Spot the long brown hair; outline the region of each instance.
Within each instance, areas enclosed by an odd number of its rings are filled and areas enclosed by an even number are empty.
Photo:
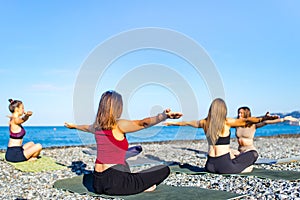
[[[239,115],[240,110],[244,110],[244,116],[241,117],[246,118],[251,117],[251,112],[249,107],[245,106],[238,108],[237,115],[238,113],[237,118],[240,118]]]
[[[206,119],[206,123],[204,127],[204,130],[206,134],[209,144],[215,145],[215,144],[224,128],[224,124],[226,119],[227,113],[227,107],[223,99],[219,98],[217,98],[213,100],[209,109],[208,115]]]
[[[241,110],[244,110],[243,116],[241,116],[242,118],[246,118],[251,117],[251,112],[249,107],[245,106],[238,108],[237,119],[241,118],[240,117],[240,116],[239,114]],[[245,126],[246,127],[250,127],[254,124],[253,123],[247,122]]]
[[[94,125],[95,129],[110,130],[112,130],[115,125],[116,125],[117,119],[119,119],[122,113],[123,107],[123,105],[122,96],[118,93],[114,91],[110,90],[103,93],[100,100],[97,113],[96,118]]]

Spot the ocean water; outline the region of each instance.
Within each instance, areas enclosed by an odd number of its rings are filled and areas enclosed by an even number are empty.
[[[95,144],[94,135],[90,133],[81,132],[73,129],[69,129],[62,126],[43,126],[39,127],[33,126],[24,126],[26,133],[24,139],[24,143],[31,141],[33,141],[36,143],[41,143],[43,147],[67,146],[71,146],[91,144]],[[194,140],[205,139],[203,129],[198,129],[191,127],[165,126],[154,126],[147,129],[142,130],[134,133],[127,134],[127,138],[130,143],[153,142],[160,141],[185,140]],[[281,124],[268,125],[261,128],[257,129],[256,136],[273,136],[283,134],[300,134],[300,126],[292,126],[288,124],[283,123]],[[9,132],[8,127],[0,127],[0,149],[6,149],[9,138]],[[235,129],[232,129],[231,138],[235,137]]]

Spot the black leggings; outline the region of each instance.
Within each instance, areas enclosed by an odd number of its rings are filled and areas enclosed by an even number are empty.
[[[221,156],[216,157],[212,157],[208,156],[205,166],[206,171],[214,173],[223,174],[233,174],[240,173],[246,168],[254,164],[258,157],[258,153],[254,150],[252,150],[239,154],[236,158],[232,159],[230,157],[230,153],[225,154]]]
[[[10,162],[22,162],[27,160],[27,159],[24,154],[24,150],[22,146],[15,146],[11,147],[7,147],[7,150],[5,155],[5,159]]]
[[[156,185],[160,184],[163,180],[167,178],[170,173],[169,167],[164,165],[155,166],[149,169],[141,171],[137,173],[131,173],[128,166],[120,165],[116,165],[109,168],[103,172],[98,172],[94,171],[94,181],[93,185],[95,192],[99,194],[116,195],[127,195],[136,194],[142,192],[147,189],[156,184]]]

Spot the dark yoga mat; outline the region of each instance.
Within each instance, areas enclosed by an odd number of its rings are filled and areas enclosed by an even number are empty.
[[[270,164],[268,165],[277,164],[282,164],[294,162],[300,161],[300,157],[298,156],[294,157],[286,158],[277,159],[261,158],[260,158],[254,163],[257,164]]]
[[[252,172],[248,173],[232,174],[221,174],[228,176],[228,175],[233,176],[255,176],[261,178],[268,178],[274,180],[281,180],[279,179],[292,181],[299,180],[300,178],[300,172],[296,171],[284,170],[273,170],[258,168],[254,168]],[[182,164],[184,165],[179,165],[169,166],[171,170],[171,172],[176,172],[190,174],[203,174],[207,173],[204,168],[199,167],[190,165],[188,164]]]
[[[76,176],[76,177],[58,180],[54,183],[54,188],[66,190],[75,193],[84,194],[88,194],[92,196],[99,196],[105,198],[122,198],[126,200],[141,200],[139,199],[148,200],[153,199],[157,200],[174,199],[186,199],[190,200],[209,199],[233,199],[239,197],[246,196],[223,191],[205,189],[197,187],[178,187],[170,186],[162,184],[158,185],[154,192],[144,192],[139,194],[124,196],[113,196],[94,194],[92,186],[92,174],[88,174],[86,175]]]

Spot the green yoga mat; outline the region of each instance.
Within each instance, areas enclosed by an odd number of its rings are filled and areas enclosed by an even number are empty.
[[[270,164],[268,165],[277,164],[281,164],[295,162],[300,161],[300,157],[299,156],[297,157],[284,158],[278,159],[274,159],[264,158],[260,158],[254,163],[258,165],[259,164]]]
[[[213,190],[205,189],[197,187],[178,187],[170,186],[162,184],[158,185],[155,191],[151,192],[145,192],[133,195],[123,196],[112,196],[95,194],[93,191],[92,184],[93,178],[91,173],[86,175],[82,175],[71,178],[64,179],[56,181],[53,186],[54,188],[61,189],[75,193],[84,194],[88,194],[92,196],[97,196],[110,199],[113,198],[121,198],[127,200],[141,200],[139,199],[148,200],[153,199],[157,200],[174,199],[187,199],[191,200],[208,199],[232,199],[240,197],[245,196],[224,191]]]
[[[274,180],[278,180],[282,179],[283,180],[287,180],[291,181],[300,180],[300,172],[296,171],[282,170],[273,170],[258,168],[254,168],[252,172],[248,173],[232,174],[223,174],[221,175],[230,176],[255,176],[261,178],[268,178]],[[171,172],[177,173],[196,174],[203,174],[207,173],[204,168],[196,167],[198,166],[194,166],[187,164],[185,164],[181,166],[178,165],[170,166]]]
[[[51,158],[50,157],[42,156],[36,160],[34,161],[27,161],[14,163],[5,161],[5,153],[0,153],[0,158],[1,158],[6,162],[13,166],[17,169],[24,172],[35,172],[48,171],[57,170],[66,169],[67,167],[57,163]]]

